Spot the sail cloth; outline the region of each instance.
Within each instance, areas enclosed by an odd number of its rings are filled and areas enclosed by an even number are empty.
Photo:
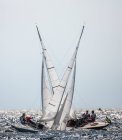
[[[62,114],[64,111],[65,105],[67,100],[68,94],[64,97],[64,100],[62,104],[61,103],[61,107],[57,114],[57,116],[56,116],[52,126],[51,128],[54,130],[58,130],[56,129],[61,125],[59,124],[62,116]]]
[[[51,86],[53,93],[54,94],[58,87],[60,82],[57,74],[55,68],[49,55],[47,51],[47,50],[44,45],[41,37],[39,31],[38,27],[36,26],[38,34],[41,44],[42,48],[42,52],[44,56],[46,66],[48,73],[48,74],[50,81]]]
[[[76,68],[76,60],[75,62],[72,76],[72,81],[68,92],[66,96],[63,104],[62,104],[60,109],[57,115],[53,124],[52,128],[56,130],[65,130],[67,122],[69,118],[69,114],[71,109],[73,98],[74,92],[75,82]]]
[[[46,112],[43,118],[42,117],[42,121],[47,121],[52,119],[53,120],[56,116],[58,112],[63,96],[63,95],[65,91],[66,87],[71,71],[73,67],[73,65],[75,61],[77,54],[77,53],[79,46],[82,35],[83,34],[84,26],[83,27],[78,43],[74,53],[70,61],[66,70],[60,83],[60,84],[55,91],[55,93],[51,99],[47,107],[45,112]]]
[[[39,32],[38,27],[36,26],[38,34],[42,48],[42,54],[43,60],[42,58],[43,64],[44,65],[44,63],[46,67],[45,67],[47,71],[46,70],[49,79],[49,83],[52,90],[53,95],[54,94],[56,89],[58,88],[60,82],[56,72],[54,66],[48,53],[42,41],[42,39]],[[41,89],[42,103],[42,112],[43,114],[41,118],[42,119],[45,113],[45,111],[50,99],[51,99],[52,95],[50,90],[50,95],[49,92],[49,88],[48,90],[46,82],[44,78],[45,78],[44,73],[44,66],[42,68],[43,70],[41,80],[42,78],[42,86],[43,88]],[[46,123],[47,121],[47,125],[50,129],[53,123],[54,118],[53,117],[51,118],[47,118]]]
[[[52,89],[54,94],[53,95],[50,101],[47,106],[45,111],[45,115],[43,116],[42,121],[47,121],[54,120],[54,119],[56,116],[60,107],[61,102],[63,97],[63,95],[65,91],[69,77],[72,70],[73,65],[76,58],[78,49],[79,48],[80,40],[84,29],[84,25],[81,33],[80,38],[77,45],[76,49],[72,57],[66,70],[60,83],[59,85],[59,82],[58,77],[55,71],[55,69],[46,50],[44,46],[40,35],[38,30],[38,26],[37,29],[37,30],[39,37],[42,47],[45,60],[49,75],[51,84],[52,84]]]
[[[54,119],[57,114],[58,111],[63,97],[63,95],[65,91],[69,77],[73,67],[76,57],[78,49],[78,47],[77,47],[67,67],[66,71],[65,71],[62,79],[60,83],[60,84],[55,92],[55,93],[51,99],[46,109],[46,114],[45,114],[43,119],[40,121],[46,121],[52,119]]]
[[[52,96],[50,90],[46,81],[45,74],[44,60],[43,56],[44,57],[42,54],[42,66],[41,79],[41,94],[42,108],[42,114],[46,113],[45,112],[46,107],[48,104]]]

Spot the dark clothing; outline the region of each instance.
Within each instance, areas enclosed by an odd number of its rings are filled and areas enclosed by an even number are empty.
[[[31,120],[29,120],[28,125],[35,128],[39,129],[43,129],[44,127],[44,125],[40,123],[35,122]]]
[[[44,125],[33,121],[32,118],[33,117],[27,116],[28,117],[22,116],[21,115],[20,120],[23,125],[27,124],[27,125],[35,128],[42,129],[44,128]]]
[[[20,119],[20,121],[22,124],[26,124],[26,120],[25,117],[21,116]]]
[[[85,112],[82,116],[83,119],[86,120],[90,117],[90,114],[86,113]]]
[[[27,122],[30,122],[32,118],[33,117],[27,116],[26,119]]]
[[[22,115],[20,118],[20,122],[23,124],[27,124],[32,118],[33,117],[27,117],[29,116],[26,117]]]
[[[89,117],[88,122],[94,122],[96,118],[96,114],[94,112],[92,115],[91,113],[90,119]]]
[[[82,125],[86,124],[88,119],[89,119],[90,115],[91,114],[85,113],[84,113],[81,118],[76,120],[76,127],[82,126]]]

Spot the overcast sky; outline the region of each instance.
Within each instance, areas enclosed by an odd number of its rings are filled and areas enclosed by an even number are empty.
[[[59,75],[61,77],[67,63],[72,55],[77,43],[83,25],[86,25],[80,46],[77,59],[77,65],[76,82],[75,93],[73,103],[74,108],[122,108],[122,0],[0,0],[0,109],[29,108],[27,109],[36,108],[40,108],[41,82],[41,63],[40,44],[35,26],[37,23],[45,45],[51,57]]]

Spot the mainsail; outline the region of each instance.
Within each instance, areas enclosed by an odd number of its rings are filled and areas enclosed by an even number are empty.
[[[43,55],[42,56],[42,66],[41,79],[41,94],[42,108],[42,114],[46,113],[45,112],[45,109],[49,102],[51,97],[52,97],[50,90],[46,81],[45,74],[44,60]]]
[[[78,47],[76,47],[76,49],[68,65],[66,70],[60,83],[60,84],[55,92],[55,93],[51,99],[46,109],[46,113],[43,119],[41,120],[43,121],[47,121],[51,120],[55,118],[58,112],[63,96],[68,82],[69,77],[73,67],[76,57],[78,49]]]
[[[38,27],[36,26],[38,34],[42,48],[43,53],[45,61],[46,66],[48,73],[49,77],[52,90],[53,94],[54,94],[58,87],[60,82],[57,74],[55,68],[49,55],[44,45],[41,37],[39,31]]]
[[[76,62],[75,60],[74,68],[72,76],[72,81],[68,92],[62,105],[61,106],[61,107],[57,115],[53,124],[53,127],[51,128],[61,130],[65,130],[67,122],[69,118],[69,114],[71,109],[72,102],[74,93],[75,82],[76,68]]]
[[[42,78],[41,76],[42,82],[41,80],[42,86],[40,87],[43,87],[41,91],[42,101],[42,116],[41,121],[45,113],[46,109],[47,106],[53,94],[55,94],[55,92],[58,87],[60,82],[56,72],[54,66],[48,53],[42,41],[42,39],[40,35],[38,27],[36,26],[38,34],[42,48],[42,57],[43,65],[42,70],[43,68],[42,73]],[[52,90],[52,93],[50,90],[50,95],[49,93],[48,95],[49,91],[48,89],[44,78],[45,78],[44,73],[44,63],[45,65],[45,70],[47,71],[47,75],[49,79],[49,83]],[[49,128],[51,127],[53,123],[53,119],[48,118],[50,119],[47,120],[47,124]]]

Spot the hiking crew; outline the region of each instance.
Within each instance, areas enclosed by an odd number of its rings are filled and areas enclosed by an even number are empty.
[[[23,124],[24,124],[28,123],[26,121],[26,114],[24,112],[20,118],[20,122]]]
[[[82,114],[81,118],[76,120],[76,126],[74,127],[77,127],[84,124],[90,116],[90,113],[89,115],[88,110],[85,110],[87,111],[83,114]]]
[[[91,116],[88,112],[88,110],[86,110],[86,111],[84,114],[83,113],[81,118],[76,120],[76,124],[75,127],[83,126],[91,122],[94,122],[96,118],[96,114],[95,114],[93,109],[91,112]]]
[[[94,122],[96,118],[96,114],[94,113],[94,109],[93,111],[92,109],[91,114],[87,121],[90,122]]]

